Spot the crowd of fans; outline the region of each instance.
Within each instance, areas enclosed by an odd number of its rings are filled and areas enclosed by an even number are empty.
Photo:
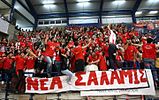
[[[32,77],[33,75],[36,77],[53,77],[53,76],[65,74],[69,76],[68,82],[71,78],[74,72],[84,71],[86,65],[94,65],[98,66],[98,70],[104,71],[114,69],[112,70],[121,69],[137,69],[148,68],[155,69],[155,63],[157,51],[159,46],[153,42],[154,35],[150,33],[142,34],[138,33],[134,28],[129,29],[125,26],[121,24],[116,25],[111,25],[105,26],[101,28],[93,27],[75,27],[57,28],[53,28],[46,31],[42,30],[31,32],[20,32],[17,36],[17,40],[8,41],[7,39],[3,38],[0,42],[0,72],[2,76],[2,81],[6,81],[6,79],[10,80],[14,75],[18,76],[18,81],[16,85],[17,86],[22,82],[24,75]],[[153,70],[154,80],[158,80],[157,71]]]

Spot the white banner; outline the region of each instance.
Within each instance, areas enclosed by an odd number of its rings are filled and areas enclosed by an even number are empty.
[[[118,70],[114,71],[99,71],[85,72],[81,72],[75,73],[71,80],[72,81],[68,83],[67,80],[67,76],[62,76],[50,78],[26,78],[26,93],[54,93],[66,91],[72,91],[91,90],[120,90],[124,89],[128,90],[135,89],[143,89],[150,88],[150,84],[151,83],[153,83],[153,79],[148,77],[152,77],[151,72],[144,70]],[[151,87],[152,88],[154,88],[154,86]]]
[[[154,86],[153,78],[151,72],[151,70],[146,70],[146,73],[148,77],[149,87],[145,88],[128,89],[123,89],[119,90],[121,89],[117,90],[119,89],[115,90],[102,90],[88,91],[82,91],[80,92],[81,96],[106,96],[110,95],[108,96],[115,95],[156,95],[156,94]]]

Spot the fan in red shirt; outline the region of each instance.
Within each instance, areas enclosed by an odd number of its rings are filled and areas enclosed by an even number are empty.
[[[104,71],[108,69],[106,63],[106,61],[103,55],[99,53],[96,54],[99,56],[99,61],[100,59],[99,64],[99,69],[100,71]]]
[[[90,40],[89,43],[85,46],[82,47],[82,46],[78,44],[78,41],[75,41],[74,46],[75,44],[75,48],[72,49],[72,52],[75,57],[75,72],[82,71],[84,71],[85,63],[85,61],[83,53],[83,49],[88,47],[91,42]]]
[[[28,40],[27,45],[31,50],[33,50],[33,43],[30,41],[29,42]]]
[[[133,46],[131,40],[129,40],[127,45],[125,49],[125,54],[123,54],[127,56],[125,56],[125,60],[127,65],[126,67],[129,69],[132,69],[134,66],[136,58],[137,50],[135,46]]]
[[[156,58],[156,45],[150,42],[151,40],[149,37],[147,40],[147,43],[143,44],[142,47],[143,55],[142,53],[142,58],[145,59],[151,59],[155,60]]]
[[[98,55],[94,52],[93,51],[89,57],[88,55],[87,62],[89,64],[94,64],[98,66],[98,64],[100,60]]]
[[[147,43],[142,45],[142,49],[143,53],[142,56],[144,63],[145,67],[153,70],[152,71],[152,72],[154,80],[158,80],[157,73],[157,71],[153,69],[157,68],[155,67],[156,53],[157,47],[159,47],[159,46],[152,43],[153,40],[150,38],[148,38],[147,41]]]
[[[16,69],[17,75],[21,74],[18,72],[23,72],[23,71],[25,67],[25,62],[24,53],[22,51],[21,54],[16,56],[15,59],[16,65]]]
[[[46,47],[46,49],[44,53],[43,53],[45,57],[45,59],[47,63],[47,71],[48,77],[51,77],[52,69],[52,60],[54,52],[55,47],[55,43],[53,42],[54,40],[53,38],[51,42],[49,39],[49,37],[50,36],[46,35],[45,43]]]
[[[53,62],[55,66],[59,76],[60,74],[61,76],[61,62],[62,64],[61,59],[61,50],[59,46],[58,45],[55,47],[55,51],[53,55]]]
[[[3,68],[4,57],[1,55],[0,56],[0,72]]]
[[[30,72],[27,74],[25,74],[25,76],[32,77],[32,76],[35,71],[34,70],[35,60],[36,60],[34,56],[28,55],[30,56],[26,57],[25,70],[25,72]],[[30,73],[32,74],[29,74]]]
[[[24,72],[23,71],[25,67],[25,58],[26,54],[25,56],[23,52],[21,52],[20,55],[15,56],[16,68],[16,72],[18,77],[18,81],[16,85],[16,89],[17,91],[19,87],[22,87],[20,86],[21,82],[25,82],[24,81]],[[24,84],[25,83],[23,83],[23,84]]]
[[[13,65],[13,61],[14,61],[12,57],[13,57],[13,54],[11,53],[10,52],[6,58],[4,58],[3,63],[3,72],[6,73],[5,76],[6,77],[8,77],[9,82],[11,78],[11,72]],[[3,80],[8,81],[6,79]],[[6,76],[6,75],[7,75],[8,76]]]
[[[107,61],[109,60],[109,53],[108,52],[109,46],[107,41],[106,43],[102,48],[102,49],[104,53],[104,55]]]
[[[96,52],[92,52],[92,54],[88,57],[87,62],[90,64],[94,64],[98,66],[98,69],[102,71],[107,70],[106,62],[103,56],[98,52],[94,53]]]
[[[149,44],[143,44],[142,47],[143,52],[142,56],[143,60],[144,58],[151,59],[155,60],[156,58],[156,48],[155,44],[151,44],[147,43]]]
[[[55,49],[54,43],[52,41],[48,41],[46,45],[45,56],[53,57],[54,51],[54,47]]]
[[[121,38],[122,38],[122,42],[125,44],[126,43],[128,38],[130,38],[125,34],[123,34]]]
[[[4,58],[3,65],[3,69],[6,70],[11,70],[12,68],[13,60],[12,56],[14,55],[11,53],[10,52],[6,58]]]

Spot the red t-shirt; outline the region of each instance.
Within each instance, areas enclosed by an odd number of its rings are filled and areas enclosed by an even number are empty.
[[[125,44],[127,42],[128,36],[122,36],[122,42]]]
[[[24,42],[20,42],[20,46],[23,47],[27,46],[26,45]]]
[[[156,59],[156,48],[155,44],[143,44],[142,47],[143,55],[142,53],[142,58],[145,58]]]
[[[18,40],[22,39],[23,37],[24,36],[18,35]]]
[[[99,54],[99,58],[100,60],[99,64],[99,68],[102,72],[103,71],[107,70],[107,67],[106,62],[103,56]]]
[[[15,57],[16,65],[16,70],[23,70],[25,65],[25,58],[22,58],[22,57],[18,55],[18,56]]]
[[[1,56],[0,58],[0,69],[4,68],[3,67],[3,60],[2,62],[3,58]]]
[[[130,32],[129,35],[131,39],[134,35],[134,32]]]
[[[136,30],[134,34],[135,36],[139,36],[139,34]]]
[[[26,57],[26,69],[34,69],[35,61],[35,59],[33,58],[28,57],[27,59]]]
[[[30,49],[33,50],[33,43],[32,42],[28,42],[27,47],[28,45]]]
[[[0,57],[1,55],[5,52],[0,52]]]
[[[74,46],[74,42],[72,41],[71,40],[68,44],[69,49],[70,48]]]
[[[86,32],[88,33],[90,37],[92,37],[94,33],[92,32]]]
[[[116,56],[116,60],[118,61],[122,61],[122,52],[119,50],[117,50],[118,54]]]
[[[46,50],[44,54],[46,55],[44,56],[48,56],[53,57],[54,51],[55,46],[53,42],[49,41],[47,44]]]
[[[60,46],[60,42],[55,42],[57,43],[53,43],[54,47]]]
[[[90,55],[88,58],[89,58],[89,62],[95,61],[99,59],[98,55],[96,58],[95,56],[95,58]]]
[[[110,47],[105,45],[103,49],[105,56],[105,57],[109,57],[108,48]]]
[[[72,50],[73,55],[74,53],[75,59],[75,60],[79,60],[80,59],[84,60],[84,58],[82,46],[78,45],[80,46],[78,46],[73,49]]]
[[[124,59],[128,61],[133,61],[134,59],[134,53],[137,53],[137,50],[135,46],[128,46],[126,50],[125,51],[126,58]]]
[[[121,56],[120,55],[116,55],[116,60],[118,61],[122,61]]]
[[[13,59],[9,58],[5,58],[3,64],[3,69],[10,70],[12,67]]]

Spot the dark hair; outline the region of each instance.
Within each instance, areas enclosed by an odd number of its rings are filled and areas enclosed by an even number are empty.
[[[153,39],[151,38],[147,38],[147,43],[149,43],[153,42]]]

